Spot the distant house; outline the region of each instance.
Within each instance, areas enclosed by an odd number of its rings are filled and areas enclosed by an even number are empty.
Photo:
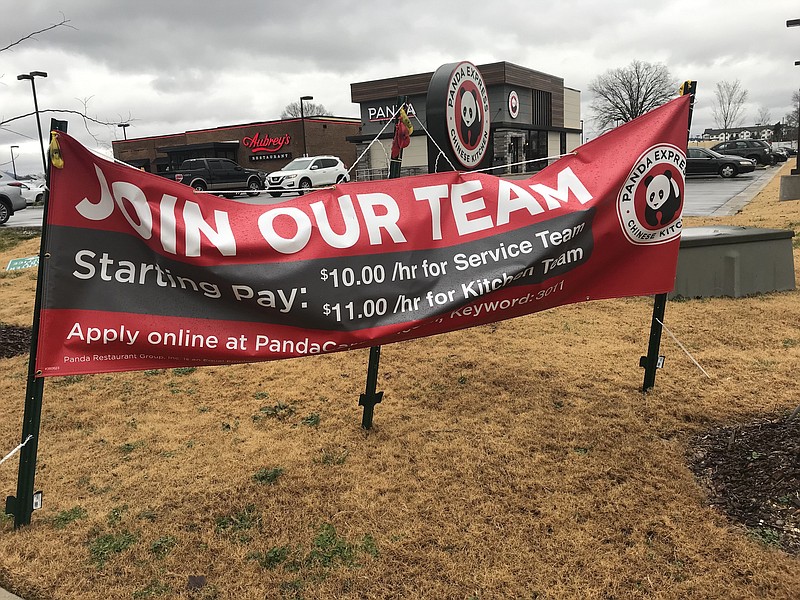
[[[779,122],[771,125],[758,125],[746,127],[740,127],[724,129],[716,129],[708,128],[704,130],[701,139],[704,141],[726,141],[736,139],[761,139],[769,142],[776,141],[793,140],[797,139],[795,128],[790,128]]]

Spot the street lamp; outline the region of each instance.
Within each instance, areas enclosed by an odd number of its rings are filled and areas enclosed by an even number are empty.
[[[44,173],[47,174],[47,164],[44,146],[40,119],[34,79],[37,77],[47,78],[47,73],[42,71],[33,71],[26,74],[21,74],[17,76],[17,80],[30,80],[32,88],[33,97],[38,130],[41,149]]]
[[[796,159],[796,165],[794,170],[791,171],[792,175],[800,175],[800,107],[798,111],[797,129],[798,143]],[[792,19],[786,21],[786,27],[793,27],[800,26],[800,19]],[[795,66],[800,66],[800,61],[795,61]]]
[[[13,172],[14,176],[14,179],[17,179],[17,176],[15,164],[14,150],[19,148],[19,146],[11,145],[13,146],[10,146],[12,165]]]
[[[303,142],[303,156],[307,156],[306,141],[305,129],[304,116],[304,107],[303,102],[313,100],[313,96],[302,96],[300,99],[301,125]]]
[[[116,126],[123,129],[124,139],[125,140],[127,140],[126,129],[131,125],[128,123],[120,123]]]

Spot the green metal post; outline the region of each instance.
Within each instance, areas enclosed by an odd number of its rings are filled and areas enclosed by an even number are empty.
[[[35,300],[23,422],[22,427],[22,442],[29,441],[21,448],[16,497],[7,496],[5,512],[14,515],[14,528],[30,524],[33,507],[36,463],[37,459],[42,407],[44,380],[36,369],[36,362],[42,302],[44,275],[46,268],[47,228],[50,182],[49,160],[46,175],[46,187],[44,195],[43,219]],[[51,130],[66,131],[68,122],[51,119]]]
[[[369,362],[365,389],[365,393],[361,394],[359,400],[359,405],[363,407],[362,422],[361,427],[367,430],[371,428],[374,414],[374,406],[382,400],[383,396],[383,392],[376,392],[379,367],[381,346],[375,346],[370,348]],[[399,178],[402,161],[402,156],[403,150],[401,147],[398,159],[390,159],[388,179]],[[405,106],[407,102],[407,96],[402,96],[397,99],[396,107],[395,126],[396,128],[399,118],[400,108]]]
[[[656,371],[659,366],[659,354],[663,323],[667,301],[667,294],[659,294],[655,296],[647,356],[642,358],[644,359],[642,365],[645,369],[644,379],[642,391],[646,393],[655,385]]]
[[[361,426],[365,429],[371,429],[374,411],[374,406],[382,401],[383,391],[376,392],[381,346],[375,346],[370,348],[370,352],[367,376],[365,393],[360,395],[359,401],[359,405],[363,407],[362,421]]]
[[[654,387],[657,369],[661,367],[663,363],[659,355],[663,324],[667,300],[667,293],[655,295],[650,331],[647,356],[640,359],[640,366],[644,367],[645,371],[642,391],[645,393]],[[690,101],[687,131],[687,148],[689,138],[692,119],[694,100],[696,92],[696,81],[691,80],[683,83],[680,89],[680,95],[691,95]]]

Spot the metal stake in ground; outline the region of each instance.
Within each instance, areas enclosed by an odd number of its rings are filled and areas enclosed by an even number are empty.
[[[413,130],[405,113],[407,100],[407,96],[402,96],[397,98],[395,110],[395,124],[388,178],[400,178],[403,150],[410,141],[410,135]],[[363,407],[362,422],[361,427],[369,430],[372,426],[375,404],[382,402],[383,392],[376,392],[381,346],[370,347],[369,360],[365,392],[359,397],[359,405]]]
[[[35,476],[42,408],[44,379],[36,370],[36,362],[40,324],[40,312],[42,307],[43,281],[46,268],[46,255],[48,228],[47,218],[49,201],[50,177],[49,164],[46,173],[46,184],[43,199],[43,210],[44,214],[39,256],[39,266],[37,281],[25,402],[21,437],[23,441],[20,456],[16,497],[10,495],[6,499],[5,513],[14,515],[14,528],[30,524],[32,513],[34,509],[34,493]],[[66,131],[68,122],[51,119],[51,130]]]
[[[667,301],[667,293],[655,295],[647,355],[640,358],[640,366],[645,369],[642,391],[647,392],[655,385],[656,369],[663,367],[664,357],[659,355],[664,317]],[[687,131],[687,147],[690,132],[695,94],[696,94],[696,81],[689,80],[683,83],[680,89],[680,95],[690,94],[690,100]]]

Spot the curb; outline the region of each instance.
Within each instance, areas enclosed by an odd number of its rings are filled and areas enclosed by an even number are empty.
[[[739,212],[759,193],[764,189],[781,170],[778,166],[776,168],[766,170],[754,181],[746,188],[719,207],[707,216],[714,217],[735,215]]]

